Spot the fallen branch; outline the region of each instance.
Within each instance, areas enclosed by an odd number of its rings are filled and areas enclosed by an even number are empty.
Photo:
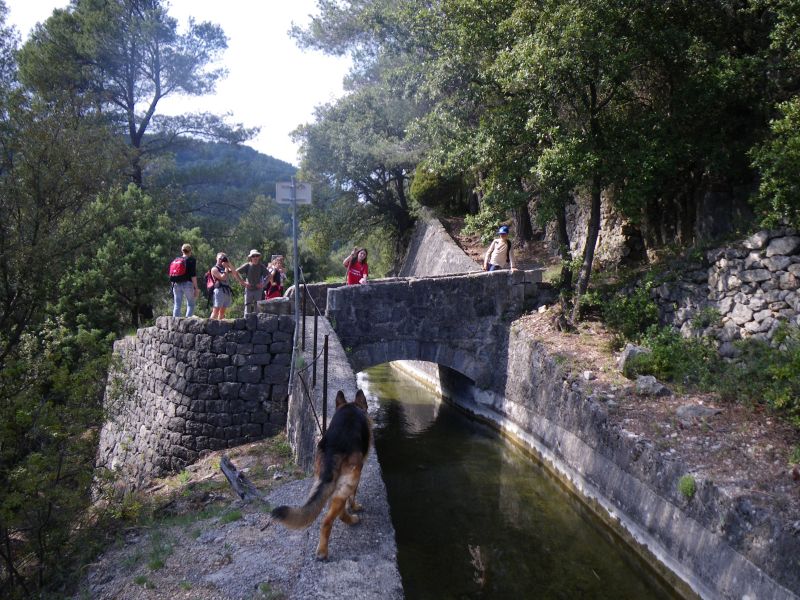
[[[256,501],[265,504],[269,508],[269,503],[265,497],[247,477],[243,473],[239,472],[227,456],[223,455],[220,462],[220,468],[234,490],[241,499],[246,502]]]

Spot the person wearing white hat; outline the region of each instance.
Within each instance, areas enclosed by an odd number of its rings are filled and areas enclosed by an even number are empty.
[[[237,271],[244,279],[245,292],[244,305],[244,316],[256,312],[256,301],[263,299],[263,293],[264,285],[269,275],[269,270],[264,264],[260,262],[261,254],[258,250],[252,249],[248,255],[248,261],[239,267]]]

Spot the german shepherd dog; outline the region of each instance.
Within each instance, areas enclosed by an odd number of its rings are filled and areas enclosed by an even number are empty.
[[[322,510],[328,499],[332,497],[329,509],[321,525],[319,542],[316,553],[317,560],[326,560],[328,556],[328,545],[331,529],[337,517],[350,526],[359,523],[359,517],[351,513],[363,510],[355,498],[364,462],[370,446],[372,433],[366,398],[359,389],[352,404],[347,402],[341,389],[337,394],[335,402],[336,409],[329,427],[318,444],[315,456],[315,482],[304,505],[300,507],[280,506],[271,511],[271,517],[289,528],[300,529],[308,527]]]

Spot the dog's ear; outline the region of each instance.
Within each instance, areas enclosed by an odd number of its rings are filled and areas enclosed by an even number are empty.
[[[339,390],[336,396],[335,403],[335,408],[338,409],[342,406],[346,404],[347,402],[344,394],[343,391]]]
[[[368,407],[367,402],[365,395],[362,390],[359,389],[356,394],[354,404],[366,412],[368,411]]]

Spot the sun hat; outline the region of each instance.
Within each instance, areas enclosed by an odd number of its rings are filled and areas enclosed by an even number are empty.
[[[498,230],[498,234],[508,234],[509,232],[509,227],[506,225],[501,225]]]
[[[250,258],[254,256],[261,256],[261,254],[258,250],[254,249],[253,249],[249,252],[248,257],[249,258]]]

